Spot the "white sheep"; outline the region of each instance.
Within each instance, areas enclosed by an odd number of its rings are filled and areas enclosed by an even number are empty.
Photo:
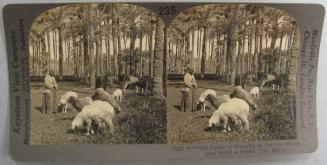
[[[92,124],[92,120],[96,124],[100,126],[101,126],[103,121],[108,128],[109,126],[109,132],[112,134],[114,131],[113,119],[114,117],[114,109],[112,105],[105,101],[102,101],[99,100],[95,101],[91,104],[84,107],[81,112],[77,114],[72,123],[71,129],[74,130],[82,128],[86,123],[87,135],[91,134],[89,132],[93,133]]]
[[[259,87],[256,86],[254,87],[250,90],[250,95],[255,98],[258,99],[259,97],[260,90]]]
[[[69,91],[65,93],[64,93],[60,99],[59,102],[58,107],[63,110],[61,111],[64,113],[66,113],[67,109],[67,104],[70,97],[76,98],[77,100],[78,96],[76,92]]]
[[[226,128],[228,127],[228,120],[230,120],[235,123],[238,123],[238,120],[240,120],[242,124],[245,128],[245,130],[249,130],[249,123],[248,119],[249,113],[249,106],[247,102],[242,99],[236,98],[232,98],[231,100],[225,103],[221,104],[217,110],[213,113],[209,120],[209,128],[211,128],[217,126],[219,127],[222,121],[223,127],[223,132],[226,132]]]
[[[116,89],[113,93],[112,95],[116,100],[120,102],[121,100],[122,102],[123,92],[121,89]]]
[[[209,89],[206,90],[200,94],[200,98],[199,96],[197,104],[200,105],[201,105],[201,110],[199,111],[205,111],[206,109],[206,98],[208,95],[212,95],[212,96],[216,97],[217,93],[216,95],[216,91]]]

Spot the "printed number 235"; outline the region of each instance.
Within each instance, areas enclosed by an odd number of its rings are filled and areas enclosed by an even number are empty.
[[[172,15],[176,14],[176,11],[175,6],[163,6],[165,7],[160,7],[159,10],[159,15]]]

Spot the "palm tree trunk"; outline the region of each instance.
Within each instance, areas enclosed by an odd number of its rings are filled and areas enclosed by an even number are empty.
[[[130,39],[130,48],[129,53],[131,57],[132,62],[131,60],[130,73],[132,75],[134,75],[136,70],[136,66],[134,54],[135,44],[136,36],[137,34],[136,29],[137,28],[133,27],[129,30],[131,30]]]
[[[164,54],[163,50],[164,44],[164,34],[165,36],[164,29],[164,24],[160,19],[158,16],[157,18],[156,30],[155,35],[155,41],[154,58],[153,65],[154,65],[153,69],[154,85],[153,91],[154,95],[159,96],[163,96],[163,88],[162,83],[163,83],[162,79],[163,71],[163,58]]]
[[[143,60],[142,55],[143,57],[142,53],[143,41],[142,42],[143,38],[143,33],[141,29],[140,31],[140,35],[139,48],[139,52],[140,50],[139,55],[139,62],[140,60],[139,69],[139,76],[143,77]]]
[[[202,52],[201,67],[201,78],[204,78],[205,71],[206,55],[206,41],[207,31],[207,27],[204,27],[203,30],[203,35],[202,48]]]
[[[245,71],[245,55],[244,50],[245,52],[245,37],[244,35],[243,40],[242,42],[243,46],[241,50],[242,61],[241,74],[244,74],[245,73],[244,69]]]
[[[63,62],[63,50],[62,35],[61,28],[56,29],[58,30],[58,36],[59,52],[59,80],[62,80],[63,78],[63,71],[64,67]]]
[[[84,72],[83,76],[84,82],[87,82],[88,81],[88,77],[90,73],[89,73],[87,68],[89,67],[89,43],[88,34],[88,30],[89,29],[85,28],[83,30],[83,57],[84,69],[83,74]]]
[[[57,39],[56,34],[56,30],[53,30],[53,34],[52,32],[53,36],[53,44],[54,58],[54,73],[57,73],[57,67],[58,69],[57,64],[57,44],[56,37]]]
[[[192,34],[192,49],[190,59],[191,63],[190,61],[191,65],[191,66],[194,70],[194,51],[195,47],[194,49],[195,45],[195,32],[193,29]]]
[[[67,44],[67,65],[68,71],[67,71],[69,74],[70,70],[70,39],[69,37]]]
[[[118,24],[117,20],[118,21],[116,17],[116,4],[112,4],[112,20],[113,24],[112,29],[113,47],[113,74],[116,76],[118,76],[118,63],[117,46],[118,41],[117,32]]]
[[[118,60],[118,65],[117,63],[118,67],[118,74],[121,74],[123,69],[122,62],[122,54],[121,43],[120,28],[120,20],[121,19],[117,18],[117,33],[118,49],[118,58],[117,56]]]
[[[168,47],[168,30],[165,26],[164,28],[164,32],[163,45],[164,43],[163,48],[163,74],[162,79],[163,83],[162,81],[163,94],[166,98],[167,96],[167,65],[168,51],[167,53]]]
[[[150,54],[149,52],[150,57],[149,72],[150,77],[153,77],[154,75],[153,71],[154,67],[153,68],[154,62],[154,58],[153,43],[153,33],[151,30],[151,33],[149,37],[150,37],[149,40],[149,48]]]
[[[294,32],[294,36],[293,41],[291,48],[291,52],[289,62],[288,68],[287,83],[287,89],[288,93],[294,96],[296,95],[296,77],[298,65],[297,61],[298,61],[299,48],[300,44],[300,34],[298,29],[296,25],[293,25]]]
[[[89,59],[89,68],[88,68],[90,76],[90,86],[91,88],[95,88],[95,81],[96,69],[93,67],[98,64],[95,63],[96,49],[94,46],[94,42],[92,40],[90,43],[90,39],[93,39],[94,37],[94,31],[95,25],[90,25],[89,28],[89,36],[90,34],[89,40],[89,48],[90,52]],[[90,19],[94,16],[96,16],[96,12],[97,4],[90,4],[89,7],[89,19],[92,20]]]

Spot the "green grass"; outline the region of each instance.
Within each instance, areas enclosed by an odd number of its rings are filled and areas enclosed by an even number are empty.
[[[42,88],[39,83],[32,83],[31,92],[32,99],[31,116],[31,134],[30,143],[33,144],[153,144],[166,143],[166,137],[167,133],[166,128],[166,106],[165,101],[161,98],[140,95],[128,92],[121,103],[122,108],[122,112],[115,116],[114,122],[115,128],[115,133],[112,135],[92,135],[88,136],[83,133],[74,133],[69,130],[72,121],[77,112],[68,111],[67,113],[46,114],[42,114],[40,110],[42,98]],[[80,83],[76,83],[60,82],[59,85],[60,88],[57,93],[59,98],[66,91],[61,89],[70,89],[77,92],[80,98],[92,95],[93,90]],[[113,91],[113,89],[109,89],[109,93]]]
[[[258,105],[258,110],[254,111],[251,110],[250,120],[250,130],[246,132],[233,132],[223,133],[216,131],[205,131],[208,125],[208,121],[214,109],[203,112],[180,112],[177,107],[180,105],[181,95],[180,86],[176,85],[169,85],[168,90],[168,97],[167,101],[168,109],[168,121],[167,125],[168,135],[168,143],[172,144],[191,143],[229,142],[271,140],[277,140],[296,139],[296,128],[294,116],[295,99],[287,96],[286,93],[280,93],[266,89],[262,92],[260,98],[256,101]],[[197,96],[206,89],[203,88],[211,89],[209,88],[215,89],[218,95],[229,94],[234,88],[226,84],[213,81],[198,81],[200,88],[197,89]],[[249,86],[245,88],[248,91],[252,88]]]
[[[192,143],[231,142],[238,141],[277,140],[296,139],[295,115],[295,99],[289,97],[284,93],[280,93],[265,89],[261,94],[260,98],[256,101],[258,105],[258,110],[251,112],[250,119],[250,131],[246,132],[235,132],[221,133],[217,131],[206,131],[208,120],[213,110],[204,112],[181,112],[176,108],[180,103],[181,96],[180,86],[172,84],[168,86],[168,90],[167,107],[163,99],[154,97],[144,96],[128,92],[121,104],[123,110],[120,114],[116,116],[114,121],[115,127],[115,134],[106,136],[96,135],[87,136],[81,133],[71,133],[69,130],[71,122],[77,112],[72,112],[53,114],[42,114],[39,110],[41,106],[42,94],[42,87],[36,83],[32,83],[31,92],[32,97],[31,120],[31,144],[162,144],[167,143],[171,144]],[[226,84],[213,81],[197,81],[200,87],[197,91],[197,96],[206,89],[212,88],[216,90],[218,95],[229,94],[233,87]],[[68,89],[78,91],[79,97],[90,96],[93,90],[79,83],[70,83],[60,82],[58,86],[62,89]],[[67,91],[58,90],[58,97]],[[248,86],[245,90],[249,91],[252,86]],[[114,89],[109,89],[110,93]]]

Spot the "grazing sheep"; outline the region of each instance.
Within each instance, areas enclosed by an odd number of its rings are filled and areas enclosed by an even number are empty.
[[[229,99],[231,99],[229,95],[222,95],[217,97],[210,95],[209,94],[206,98],[206,100],[207,100],[216,108],[214,109],[218,109],[221,104],[227,102],[231,100]]]
[[[121,108],[117,102],[114,98],[113,96],[112,96],[102,88],[99,88],[95,90],[95,92],[91,98],[94,100],[92,101],[98,100],[105,101],[111,104],[114,108],[116,113],[119,113],[121,110]]]
[[[235,123],[235,124],[239,122],[237,121],[240,120],[242,125],[244,125],[245,130],[249,130],[249,123],[248,119],[249,113],[249,106],[247,102],[246,102],[242,99],[236,98],[232,98],[231,100],[225,103],[221,104],[217,110],[212,115],[209,120],[209,128],[217,127],[221,126],[221,122],[223,125],[223,132],[226,132],[226,128],[228,128],[228,120],[229,120]]]
[[[109,128],[109,132],[112,134],[114,131],[113,119],[114,117],[114,107],[107,102],[105,101],[96,100],[98,101],[95,101],[91,104],[84,107],[81,112],[78,113],[74,119],[72,123],[71,129],[74,130],[83,128],[84,124],[86,124],[87,134],[88,135],[91,133],[89,132],[93,133],[92,125],[92,121],[100,127],[102,127],[102,122],[104,122],[107,128],[108,126]]]
[[[256,86],[254,87],[250,90],[250,95],[255,98],[258,99],[259,98],[259,94],[260,90],[259,87]]]
[[[69,97],[68,102],[69,103],[79,112],[83,109],[84,106],[89,105],[92,103],[93,103],[93,99],[90,97],[86,97],[78,99],[74,97]]]
[[[276,75],[270,74],[266,74],[262,76],[262,83],[260,87],[261,90],[264,86],[268,85],[272,86],[273,91],[274,90],[281,91],[285,90],[286,86],[285,88],[286,84],[285,81],[287,77],[288,76],[284,74]]]
[[[216,95],[216,91],[209,89],[206,90],[200,94],[200,98],[199,96],[197,103],[197,107],[200,107],[196,109],[200,109],[200,111],[205,111],[206,109],[206,105],[205,100],[206,102],[206,97],[209,95],[211,95],[215,97]]]
[[[232,98],[239,98],[245,100],[250,106],[253,110],[256,110],[257,108],[257,106],[254,101],[250,94],[251,93],[249,93],[246,91],[240,86],[236,86],[233,91],[229,96]]]
[[[69,91],[65,93],[64,93],[60,99],[59,101],[58,108],[64,113],[66,113],[67,109],[68,98],[69,99],[71,97],[73,97],[77,99],[78,97],[77,93],[75,92]]]
[[[152,77],[148,76],[144,76],[140,78],[138,82],[135,83],[136,90],[137,88],[139,92],[143,94],[153,95],[154,81],[154,79]]]
[[[125,89],[130,85],[135,85],[139,82],[139,78],[137,77],[130,76],[127,81],[126,79],[124,82],[123,92],[125,93]]]
[[[113,92],[112,96],[118,101],[121,102],[122,100],[123,95],[123,91],[121,89],[117,89]]]
[[[262,89],[265,84],[269,82],[275,81],[277,78],[277,76],[270,74],[266,74],[262,76],[262,83],[260,87]]]

